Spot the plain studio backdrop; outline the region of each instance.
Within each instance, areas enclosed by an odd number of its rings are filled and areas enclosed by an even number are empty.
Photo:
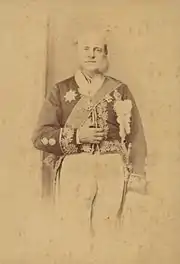
[[[179,25],[180,21],[179,12],[180,4],[175,1],[93,1],[40,1],[0,0],[0,7],[0,68],[1,74],[0,85],[1,89],[0,104],[0,144],[1,148],[0,161],[0,206],[1,210],[0,223],[0,263],[4,264],[27,263],[55,263],[49,245],[50,241],[47,230],[53,224],[53,220],[47,213],[48,209],[46,203],[41,201],[41,154],[32,147],[31,137],[43,99],[46,88],[50,89],[54,83],[72,75],[76,68],[76,48],[73,43],[77,35],[89,29],[108,29],[110,69],[108,74],[126,83],[133,93],[138,105],[142,118],[148,145],[148,164],[147,171],[150,184],[150,196],[144,209],[148,217],[145,230],[149,238],[147,244],[142,246],[144,253],[133,263],[161,263],[165,264],[174,263],[179,263],[180,255],[179,251],[180,196],[179,192],[180,180],[180,171],[179,167],[180,155],[180,127],[179,123],[180,99],[180,48]]]

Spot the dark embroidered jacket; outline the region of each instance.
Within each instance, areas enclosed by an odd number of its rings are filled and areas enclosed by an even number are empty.
[[[134,172],[137,173],[144,174],[144,170],[146,155],[147,154],[146,145],[141,119],[133,97],[127,86],[114,79],[115,82],[120,83],[118,87],[113,91],[105,95],[96,107],[96,122],[98,127],[103,127],[107,132],[107,138],[100,143],[98,147],[94,149],[93,144],[78,144],[77,139],[77,129],[72,127],[66,127],[66,122],[72,110],[80,99],[81,95],[78,90],[78,86],[73,76],[56,84],[47,96],[40,113],[38,122],[32,138],[34,146],[38,149],[45,152],[54,154],[57,158],[65,154],[68,155],[77,154],[83,152],[94,153],[94,151],[98,151],[102,154],[109,153],[119,153],[122,141],[121,132],[121,124],[117,109],[116,104],[119,101],[131,101],[132,105],[130,121],[130,131],[124,136],[126,147],[130,141],[132,145],[130,160],[132,163]]]

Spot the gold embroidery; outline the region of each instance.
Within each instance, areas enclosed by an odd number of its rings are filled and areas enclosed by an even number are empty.
[[[63,127],[61,138],[61,145],[63,149],[63,151],[64,151],[68,154],[75,153],[79,150],[78,149],[75,144],[71,143],[73,142],[74,134],[75,133],[74,129],[72,129],[68,127],[64,128]]]
[[[121,153],[122,155],[122,148],[121,144],[118,140],[108,141],[104,140],[106,141],[102,141],[99,145],[98,151],[99,150],[101,154],[106,153]],[[90,144],[83,144],[81,148],[81,151],[88,153],[91,153],[92,151],[92,145]]]
[[[103,141],[100,145],[100,151],[101,153],[114,152],[120,152],[121,150],[121,143],[117,140],[113,140],[115,141]]]
[[[67,127],[63,128],[63,136],[67,138],[68,141],[71,141],[73,138],[74,132],[71,128]]]
[[[117,100],[118,102],[118,100],[122,100],[122,96],[120,92],[116,89],[113,94],[113,95],[116,101]]]
[[[104,99],[109,103],[112,102],[113,99],[111,95],[107,94]]]
[[[47,166],[53,167],[54,168],[56,160],[57,160],[57,157],[53,154],[49,154],[43,161],[43,163]]]
[[[91,153],[92,151],[92,149],[91,144],[83,144],[81,148],[82,151],[84,152]]]
[[[93,104],[91,98],[89,98],[87,103],[88,105],[88,110],[91,111],[93,107]]]
[[[97,114],[97,121],[98,127],[102,128],[107,131],[108,131],[108,126],[107,122],[108,118],[108,111],[107,107],[108,105],[107,101],[104,100],[98,104],[96,108]]]
[[[77,153],[78,149],[74,144],[69,144],[66,148],[66,150],[68,154]]]

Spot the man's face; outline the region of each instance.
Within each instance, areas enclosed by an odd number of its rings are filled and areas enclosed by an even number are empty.
[[[78,44],[78,48],[79,62],[81,67],[88,72],[102,72],[102,70],[104,67],[105,62],[106,58],[104,47],[104,43],[102,39],[99,37],[95,35],[89,35],[79,40]]]

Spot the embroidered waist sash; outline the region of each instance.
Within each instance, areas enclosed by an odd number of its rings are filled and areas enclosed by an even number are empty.
[[[95,153],[103,154],[120,153],[123,158],[123,151],[122,144],[117,140],[104,140],[100,144],[93,146],[95,145],[89,144],[82,144],[79,148],[79,152],[77,153],[84,153],[82,152],[88,153],[96,154]]]

